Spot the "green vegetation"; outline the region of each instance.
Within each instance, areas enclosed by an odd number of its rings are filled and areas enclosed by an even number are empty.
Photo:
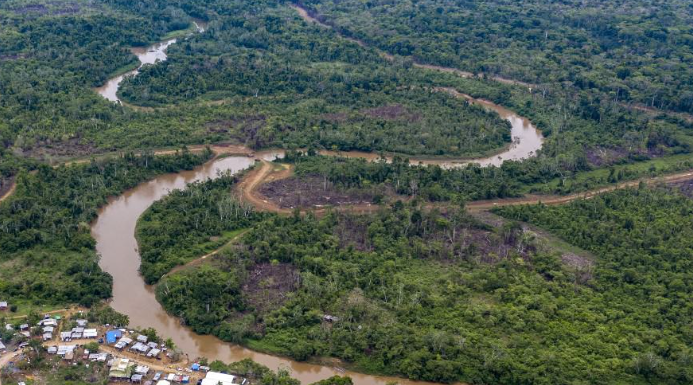
[[[249,359],[241,360],[227,365],[219,361],[215,361],[210,364],[210,368],[215,371],[233,373],[238,374],[259,385],[300,385],[300,381],[290,377],[290,372],[285,369],[280,369],[275,373],[268,368]],[[349,384],[334,384],[337,385],[351,385]]]
[[[89,223],[96,217],[98,208],[106,203],[108,198],[151,178],[158,174],[192,168],[210,157],[210,153],[195,155],[185,151],[173,156],[154,156],[150,154],[135,156],[131,154],[81,165],[64,166],[53,168],[43,165],[34,173],[23,173],[18,176],[16,193],[0,206],[0,297],[15,304],[29,303],[35,304],[60,305],[78,303],[89,306],[111,296],[111,277],[101,271],[98,265]]]
[[[533,0],[522,2],[506,0],[452,2],[443,0],[403,1],[374,0],[366,2],[355,0],[301,0],[314,14],[344,33],[396,55],[411,56],[418,61],[537,84],[539,92],[563,87],[576,92],[588,92],[601,99],[693,113],[693,93],[690,88],[693,83],[693,6],[682,0],[659,2],[639,0],[625,2],[605,1],[557,1]]]
[[[153,204],[140,218],[136,231],[142,263],[139,269],[148,284],[155,283],[172,268],[204,255],[220,247],[239,234],[239,230],[265,218],[266,214],[255,212],[252,206],[240,202],[231,195],[231,189],[239,177],[227,174],[210,181],[192,183],[183,190],[176,190],[160,201]]]
[[[655,383],[683,383],[691,381],[691,363],[686,359],[690,354],[691,337],[685,326],[692,310],[690,302],[691,288],[690,250],[693,231],[689,220],[693,207],[693,202],[678,192],[663,188],[641,188],[622,190],[559,207],[532,206],[503,208],[498,211],[505,216],[527,221],[543,227],[568,241],[593,252],[599,259],[595,271],[594,286],[606,305],[599,321],[603,328],[600,333],[601,344],[618,345],[619,355],[630,358],[630,369]],[[580,323],[585,329],[595,327],[590,320],[582,317]],[[633,343],[621,344],[625,335]]]
[[[563,265],[559,256],[540,249],[531,235],[512,223],[494,230],[453,209],[445,215],[399,204],[370,217],[331,213],[321,219],[306,217],[272,218],[257,225],[243,237],[244,247],[230,250],[209,263],[167,276],[157,287],[158,298],[169,312],[181,316],[195,331],[213,333],[225,340],[245,343],[251,347],[303,360],[316,356],[335,356],[362,371],[435,381],[483,383],[576,383],[588,376],[592,382],[644,382],[644,377],[632,370],[632,356],[616,354],[622,334],[606,341],[590,320],[601,319],[608,304],[593,285],[588,266]]]

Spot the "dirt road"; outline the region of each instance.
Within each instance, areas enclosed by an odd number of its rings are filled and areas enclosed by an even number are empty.
[[[613,191],[617,189],[637,186],[642,182],[650,185],[658,183],[670,183],[693,180],[693,171],[686,171],[680,173],[628,181],[584,192],[561,196],[557,195],[529,195],[518,198],[509,198],[477,201],[469,202],[465,207],[471,211],[480,211],[505,206],[543,203],[549,205],[566,204],[579,199],[588,199],[603,193]],[[273,172],[273,164],[263,161],[261,167],[247,174],[239,184],[239,190],[244,200],[252,204],[259,210],[283,214],[290,214],[292,210],[279,207],[258,192],[258,187],[265,183],[293,176],[293,169],[288,167],[279,172]],[[335,207],[331,209],[344,210],[362,213],[372,212],[378,209],[378,205],[363,204]],[[318,214],[329,210],[325,208],[307,209]],[[445,206],[445,204],[429,203],[427,207],[438,207]]]

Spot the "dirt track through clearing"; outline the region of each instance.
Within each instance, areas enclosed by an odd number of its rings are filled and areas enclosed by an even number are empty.
[[[693,170],[679,173],[649,178],[642,178],[592,190],[563,196],[555,195],[530,195],[518,198],[508,198],[468,202],[466,206],[467,210],[474,211],[488,210],[496,207],[542,203],[548,205],[566,204],[579,199],[589,199],[603,193],[613,191],[617,189],[637,186],[642,182],[650,185],[658,183],[669,183],[685,181],[693,179]],[[273,163],[263,161],[261,167],[247,174],[245,178],[239,183],[239,190],[244,200],[254,205],[257,210],[272,212],[280,214],[290,214],[292,210],[280,207],[259,193],[258,189],[262,184],[272,181],[290,177],[293,175],[293,169],[288,167],[279,172],[273,172]],[[379,206],[368,204],[337,206],[330,208],[334,210],[343,210],[362,213],[375,212]],[[320,208],[316,209],[302,209],[302,211],[310,211],[317,214],[323,213],[329,210],[328,208]],[[425,205],[430,208],[447,206],[447,204],[429,203]]]

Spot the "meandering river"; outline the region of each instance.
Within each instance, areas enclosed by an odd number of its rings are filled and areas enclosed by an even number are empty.
[[[111,305],[114,309],[129,316],[132,327],[153,327],[163,336],[171,337],[178,347],[193,359],[200,357],[231,362],[249,358],[275,370],[282,367],[289,369],[294,377],[307,384],[336,375],[350,375],[356,385],[384,385],[389,381],[396,381],[404,385],[421,385],[425,383],[394,378],[382,377],[342,371],[332,367],[295,362],[284,358],[258,353],[248,349],[221,341],[215,337],[198,335],[180,324],[178,319],[166,313],[156,299],[152,287],[145,284],[138,271],[140,261],[137,242],[134,235],[138,219],[151,204],[167,195],[171,190],[184,188],[188,183],[216,177],[222,171],[238,172],[251,166],[255,159],[245,156],[216,159],[191,171],[162,175],[131,190],[112,200],[100,211],[97,219],[92,225],[92,234],[96,241],[96,249],[101,256],[100,267],[113,276],[113,297]],[[260,152],[255,157],[272,160],[281,152]]]
[[[315,382],[335,375],[349,375],[356,385],[383,385],[392,380],[404,385],[420,385],[425,383],[394,378],[375,376],[343,371],[333,367],[296,362],[283,358],[260,353],[235,345],[223,342],[215,337],[198,335],[181,325],[177,318],[166,313],[156,299],[152,287],[146,285],[139,273],[140,258],[134,232],[138,219],[149,206],[175,189],[183,189],[188,183],[215,178],[222,171],[238,172],[251,166],[255,159],[245,156],[232,156],[213,160],[191,171],[162,175],[131,190],[112,200],[100,210],[97,220],[92,225],[92,234],[96,241],[96,249],[101,256],[100,267],[113,276],[113,297],[111,305],[114,309],[129,316],[133,327],[153,327],[163,336],[170,337],[190,358],[203,357],[230,362],[248,358],[274,369],[282,367],[290,369],[294,377],[305,383]],[[499,165],[506,160],[520,160],[533,156],[541,147],[543,140],[541,133],[526,119],[502,107],[488,101],[475,99],[451,89],[437,89],[462,98],[496,112],[511,123],[513,142],[499,153],[490,157],[475,159],[452,159],[410,158],[412,163],[435,164],[446,168],[457,167],[472,162],[478,163],[484,166]],[[169,39],[146,48],[132,50],[142,63],[137,69],[111,79],[96,91],[106,99],[120,103],[117,92],[125,76],[137,76],[142,65],[166,60],[166,49],[177,40]],[[340,152],[339,156],[358,157],[374,160],[379,157],[375,154],[358,152]],[[283,155],[282,151],[259,152],[255,157],[270,160]],[[430,69],[453,72],[457,70],[426,67]],[[204,26],[198,25],[198,31],[204,31]],[[322,154],[334,155],[328,150]]]

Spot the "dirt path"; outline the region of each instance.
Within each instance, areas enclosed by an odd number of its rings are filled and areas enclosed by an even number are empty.
[[[8,190],[1,196],[0,197],[0,202],[2,202],[9,198],[15,191],[16,189],[16,181],[13,180]]]
[[[637,186],[642,182],[650,185],[658,183],[669,183],[685,181],[693,179],[693,170],[662,176],[638,179],[579,193],[562,196],[556,195],[529,195],[518,198],[507,198],[469,202],[465,207],[470,211],[477,211],[488,210],[496,207],[542,203],[548,205],[566,204],[579,199],[588,199],[603,193],[613,191],[617,189]],[[274,172],[272,163],[263,161],[261,167],[247,174],[245,178],[239,183],[239,190],[244,200],[252,204],[259,210],[283,214],[290,214],[292,210],[279,207],[258,192],[258,187],[271,181],[287,178],[293,175],[293,169],[288,167],[279,172]],[[337,206],[330,209],[345,210],[355,212],[366,213],[376,211],[379,206],[367,204],[359,205]],[[328,211],[327,207],[317,209],[306,209],[318,214]],[[447,204],[429,203],[427,207],[441,207]]]
[[[237,186],[236,189],[242,200],[251,204],[258,210],[284,214],[289,214],[292,210],[286,209],[280,207],[263,196],[257,191],[259,186],[270,181],[287,178],[293,174],[292,168],[288,166],[280,172],[275,172],[272,162],[262,161],[260,167],[254,169],[245,176]]]
[[[222,246],[211,252],[193,260],[183,265],[180,265],[175,267],[161,277],[160,280],[179,271],[187,269],[194,266],[198,265],[203,262],[208,258],[217,254],[223,249],[237,241],[242,236],[250,230],[245,230],[233,237],[226,243]]]

